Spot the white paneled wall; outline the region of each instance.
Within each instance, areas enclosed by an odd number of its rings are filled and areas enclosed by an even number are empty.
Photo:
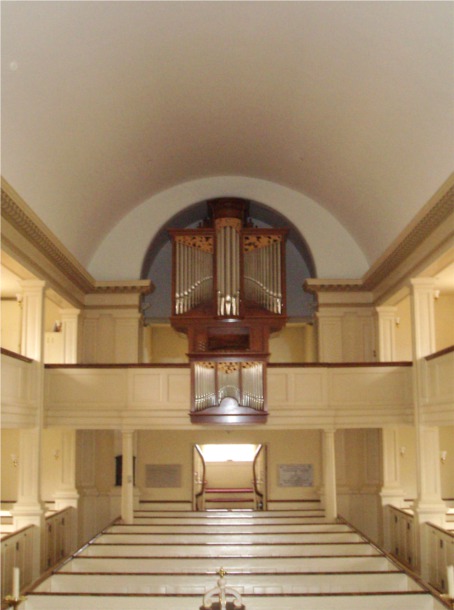
[[[326,367],[271,368],[268,373],[269,409],[270,414],[266,428],[374,427],[412,423],[411,367],[402,366],[386,366]],[[125,425],[133,427],[184,428],[191,426],[188,415],[190,379],[189,368],[140,367],[102,368],[61,368],[47,370],[45,400],[46,424],[52,426],[113,429]]]

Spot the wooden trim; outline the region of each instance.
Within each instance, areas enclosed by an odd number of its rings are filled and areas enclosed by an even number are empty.
[[[212,527],[220,528],[225,526],[229,527],[236,526],[242,528],[252,526],[248,533],[263,534],[267,535],[269,532],[254,532],[253,529],[257,526],[265,526],[269,529],[275,526],[286,525],[277,523],[265,524],[255,523],[255,517],[252,523],[243,523],[239,524],[235,523],[212,524],[208,523],[177,523],[173,524],[165,523],[153,523],[141,524],[137,523],[129,524],[116,524],[116,526],[121,527],[143,528],[148,526],[153,527],[191,528]],[[107,535],[152,535],[162,532],[144,531],[138,532],[131,531],[123,532],[117,532],[105,530],[102,532]],[[307,531],[297,531],[292,533],[306,534],[321,533],[353,533],[349,530],[315,530],[311,529]],[[318,522],[316,523],[291,523],[290,526],[313,526],[315,527],[327,525],[344,525],[341,523],[334,523]],[[271,533],[274,535],[279,534],[287,534],[287,532],[276,531]],[[228,534],[242,534],[242,532],[225,532]],[[223,534],[222,530],[216,531],[215,534],[219,533]],[[204,533],[206,532],[194,532],[195,534]],[[212,535],[211,531],[206,535]],[[279,517],[288,519],[290,517]],[[179,517],[172,517],[176,519]]]
[[[65,512],[70,510],[73,507],[68,506],[64,508],[57,511],[54,511],[50,514],[45,516],[45,520],[48,520],[53,518]]]
[[[31,363],[35,361],[34,360],[22,355],[2,347],[1,350],[1,354],[19,360],[23,361],[27,363]]]
[[[348,576],[355,575],[387,575],[404,574],[404,570],[391,570],[387,571],[381,570],[372,570],[370,571],[319,571],[315,572],[299,571],[274,571],[272,576],[307,576],[320,575],[324,576],[333,575],[344,575]],[[178,573],[165,571],[155,572],[114,572],[115,576],[167,576],[171,575],[192,576],[203,576],[216,575],[218,571],[212,570],[193,572],[179,571]],[[75,572],[66,572],[61,570],[57,573],[53,574],[53,576],[63,575],[68,576],[77,576],[81,575],[88,576],[112,576],[112,573],[106,572],[87,572],[83,571]],[[252,574],[244,571],[228,570],[228,576],[249,576]],[[253,576],[270,576],[270,572],[253,571]]]
[[[193,555],[189,557],[180,555],[148,556],[141,555],[137,556],[111,555],[99,555],[85,556],[77,554],[67,560],[71,560],[98,560],[102,559],[109,560],[118,560],[131,559],[145,561],[168,560],[168,561],[187,560],[207,560],[207,555]],[[311,554],[307,555],[278,555],[255,555],[252,557],[247,557],[247,559],[293,559],[308,559],[312,558],[317,559],[336,559],[351,558],[355,559],[359,558],[364,559],[371,558],[375,559],[384,557],[384,553],[376,554],[368,554],[357,553],[353,554],[336,554],[334,557],[332,554],[324,555],[315,555]],[[241,555],[229,555],[228,558],[245,558]],[[400,568],[400,566],[394,559],[393,564]],[[392,555],[387,558],[393,560]],[[397,572],[401,570],[394,570]],[[408,572],[408,570],[402,570]]]
[[[93,542],[89,544],[90,548],[97,547],[152,547],[209,547],[209,548],[226,546],[231,547],[240,547],[243,549],[248,547],[267,546],[267,547],[288,546],[311,546],[315,547],[330,546],[349,545],[370,546],[371,543],[365,540],[359,541],[333,542],[248,542],[244,543],[238,542],[208,542],[204,543],[190,542],[173,542],[131,543],[123,543]],[[374,544],[373,546],[381,553],[380,549]],[[106,531],[101,533],[107,535]],[[358,533],[354,531],[348,533]]]
[[[425,360],[428,361],[435,359],[449,353],[454,352],[454,345],[453,345],[438,351],[425,357]]]
[[[416,595],[427,595],[429,590],[413,590],[407,591],[387,591],[371,592],[357,591],[345,592],[295,593],[249,593],[243,596],[248,599],[265,598],[300,598],[304,599],[311,598],[325,598],[356,597],[397,596],[406,597]],[[26,595],[33,596],[56,597],[104,597],[127,598],[169,598],[169,593],[116,593],[94,592],[59,592],[37,591],[29,591]],[[172,593],[171,598],[183,598],[200,599],[200,593]],[[212,609],[215,610],[215,605]]]
[[[2,544],[6,541],[15,536],[22,533],[27,530],[32,528],[36,526],[33,525],[27,525],[20,529],[5,535],[1,538],[1,542]]]
[[[390,508],[408,517],[413,518],[414,516],[413,514],[408,512],[404,509],[397,507],[396,507],[393,505],[389,505]]]
[[[452,530],[448,530],[444,529],[437,525],[431,522],[427,522],[427,526],[428,525],[446,535],[453,538],[454,540],[454,531]]]
[[[163,516],[159,515],[158,517],[152,515],[134,515],[134,520],[143,519],[196,519],[200,520],[208,518],[208,522],[199,525],[212,525],[209,521],[214,521],[223,517],[219,516],[211,517],[206,516],[205,511],[199,511],[199,513],[194,515],[184,517],[179,515],[176,517],[175,515],[171,516]],[[277,515],[273,517],[269,517],[268,515],[259,515],[260,511],[254,511],[250,510],[254,513],[254,517],[250,520],[254,523],[260,519],[296,519],[298,515]],[[320,515],[299,515],[305,519],[320,519]],[[138,523],[128,525],[136,525],[141,528],[145,525],[159,525],[159,523]],[[326,521],[319,521],[313,522],[306,524],[308,525],[326,525]],[[192,525],[196,526],[200,524],[196,523],[184,523],[185,526]],[[249,517],[243,517],[239,516],[238,519],[249,519]],[[229,518],[233,521],[236,519],[231,517]],[[295,522],[291,525],[297,525]],[[152,513],[154,511],[146,511]],[[245,523],[241,525],[249,525]],[[292,512],[288,510],[285,512]],[[317,507],[315,510],[319,510]]]
[[[393,367],[410,367],[414,365],[411,361],[398,361],[394,362],[318,362],[296,363],[268,363],[266,368],[364,368],[366,367],[370,368]]]
[[[113,364],[104,363],[100,364],[46,364],[45,369],[122,369],[129,368],[144,369],[167,368],[189,368],[190,367],[189,363],[174,363],[176,364],[168,363],[119,363]]]
[[[268,499],[268,502],[279,503],[292,503],[296,502],[303,503],[321,503],[321,500],[316,498],[314,499],[304,499],[299,498],[295,499]],[[312,509],[292,509],[295,510],[312,510]],[[313,510],[322,510],[318,508],[317,508],[313,509]]]
[[[191,500],[141,500],[140,499],[139,504],[162,504],[166,503],[179,504],[191,504]],[[170,516],[169,516],[169,518],[174,518]]]

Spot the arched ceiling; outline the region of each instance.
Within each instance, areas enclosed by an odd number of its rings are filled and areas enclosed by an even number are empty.
[[[106,236],[130,211],[163,191],[188,181],[233,174],[272,182],[302,193],[327,210],[346,228],[370,264],[376,260],[452,172],[454,153],[454,51],[453,2],[39,2],[2,1],[2,175],[78,259],[87,267]]]

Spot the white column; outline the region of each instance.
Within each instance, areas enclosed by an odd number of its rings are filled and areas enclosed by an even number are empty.
[[[324,429],[322,437],[322,454],[323,474],[324,496],[325,515],[328,520],[335,520],[337,517],[337,498],[336,479],[335,456],[335,429]]]
[[[71,513],[71,544],[70,549],[75,550],[78,545],[78,515],[77,511],[78,507],[79,494],[76,487],[76,430],[61,430],[61,442],[59,452],[56,456],[60,467],[58,487],[54,495],[55,505],[55,510],[61,510],[70,507],[74,509]]]
[[[60,315],[62,324],[63,342],[63,363],[68,364],[74,364],[78,362],[78,338],[79,334],[78,323],[80,311],[79,309],[70,308],[68,309],[60,309]]]
[[[21,282],[22,290],[22,321],[21,344],[21,354],[34,360],[39,361],[43,361],[44,353],[44,312],[45,282],[40,280],[24,280]]]
[[[424,391],[425,357],[436,350],[435,337],[434,298],[435,284],[433,278],[418,278],[411,280],[411,298],[413,366],[414,412],[416,435],[417,477],[417,499],[414,507],[416,519],[420,526],[417,530],[419,534],[419,566],[422,577],[427,579],[429,574],[429,545],[427,528],[422,525],[429,521],[437,525],[444,526],[446,516],[446,506],[441,497],[439,436],[438,428],[424,425],[422,414]]]
[[[14,509],[14,517],[15,525],[22,527],[31,523],[38,524],[39,520],[23,520],[21,516],[36,513],[40,519],[45,506],[41,500],[40,492],[41,480],[41,466],[39,457],[41,453],[41,436],[39,428],[20,429],[19,473],[18,494],[18,499]]]
[[[122,434],[122,484],[121,507],[121,517],[124,523],[133,523],[134,499],[133,472],[134,431],[124,431]]]
[[[403,504],[404,493],[401,487],[400,476],[400,460],[401,458],[399,445],[398,430],[395,426],[381,429],[382,457],[383,485],[380,494],[383,506],[391,504],[400,508]]]
[[[383,479],[380,493],[380,497],[382,508],[382,523],[380,528],[381,542],[387,552],[391,550],[391,517],[388,506],[404,507],[404,492],[401,486],[400,475],[400,463],[401,457],[399,444],[398,431],[397,427],[390,427],[381,429],[382,470],[382,475]]]
[[[377,357],[379,362],[392,362],[396,360],[396,332],[397,308],[390,306],[381,306],[376,308],[377,318],[378,334]]]
[[[78,492],[80,493],[78,504],[79,524],[79,544],[84,544],[94,536],[98,531],[97,505],[98,493],[96,486],[95,467],[96,454],[95,435],[95,431],[91,430],[78,430],[76,433],[76,476]]]
[[[77,509],[79,495],[76,486],[76,430],[62,430],[61,435],[61,445],[58,457],[60,468],[60,478],[57,491],[54,495],[55,505],[57,511],[69,506]]]
[[[37,527],[33,531],[34,538],[32,568],[33,578],[38,578],[44,565],[41,558],[42,544],[42,533],[45,527],[45,506],[41,499],[40,491],[41,485],[41,430],[37,428],[20,430],[19,451],[19,465],[18,498],[12,510],[14,527],[17,530],[30,525]]]

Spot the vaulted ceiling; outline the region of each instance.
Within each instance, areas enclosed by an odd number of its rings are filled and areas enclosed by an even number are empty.
[[[452,172],[454,155],[454,4],[450,2],[71,2],[37,2],[2,1],[2,175],[78,259],[87,266],[107,234],[133,209],[162,191],[191,180],[215,176],[245,176],[283,185],[306,195],[341,222],[372,265]]]

